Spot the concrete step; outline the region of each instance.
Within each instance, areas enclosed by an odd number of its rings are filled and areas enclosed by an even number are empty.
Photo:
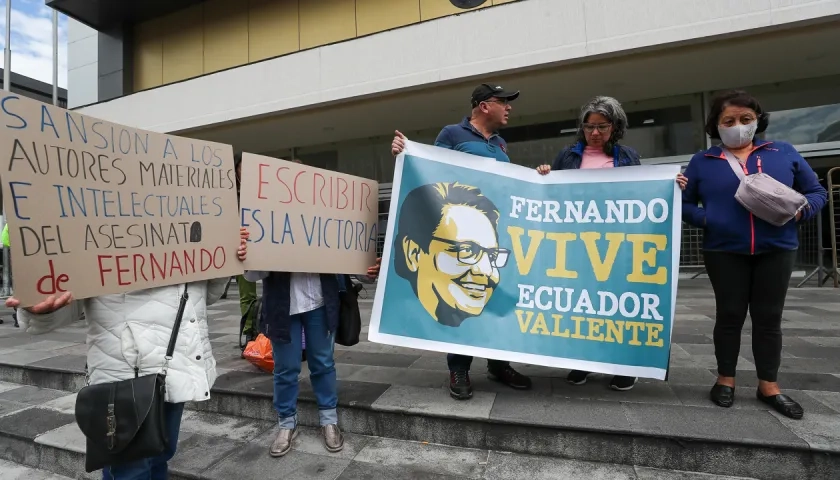
[[[506,452],[552,458],[560,462],[570,460],[767,479],[807,478],[812,479],[835,478],[840,464],[840,447],[835,426],[812,424],[826,417],[815,413],[798,423],[761,411],[750,410],[749,398],[741,400],[740,408],[728,409],[566,398],[529,392],[500,391],[496,393],[477,390],[473,399],[465,403],[449,399],[446,389],[339,380],[339,415],[341,427],[350,434],[435,444],[485,451]],[[21,417],[14,422],[30,422],[35,430],[19,433],[0,418],[0,432],[13,446],[2,449],[10,460],[47,469],[29,458],[46,458],[46,465],[78,464],[83,443],[69,442],[65,448],[34,442],[36,435],[71,424],[74,397],[63,393],[77,391],[85,382],[77,366],[0,365],[0,381],[40,388],[24,387],[0,394],[0,415],[13,411]],[[236,418],[238,422],[249,422],[269,428],[277,419],[272,404],[272,376],[258,371],[231,371],[219,377],[207,402],[189,404],[190,414],[205,418]],[[317,407],[308,379],[302,379],[299,403],[300,423],[305,426],[317,426]],[[50,411],[19,412],[32,403]],[[50,470],[62,474],[66,471],[56,467]]]
[[[350,479],[479,479],[496,480],[511,479],[554,480],[642,479],[649,480],[672,479],[720,480],[737,478],[649,468],[640,466],[591,462],[519,454],[495,450],[462,448],[429,443],[389,439],[345,432],[345,449],[337,454],[328,454],[324,448],[317,428],[302,427],[290,453],[282,459],[271,458],[267,451],[277,432],[276,422],[191,410],[187,410],[182,421],[178,452],[170,463],[172,479],[228,480],[232,478]],[[5,411],[0,412],[0,480],[15,479],[50,480],[100,478],[98,471],[88,475],[83,469],[85,439],[73,420],[71,412],[75,395],[70,392],[0,383],[0,389],[16,402],[4,401]]]
[[[70,480],[70,477],[59,475],[49,472],[3,460],[0,460],[0,480]]]

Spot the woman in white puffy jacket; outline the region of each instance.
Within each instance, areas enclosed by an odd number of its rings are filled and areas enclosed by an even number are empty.
[[[70,291],[61,296],[50,296],[38,305],[18,310],[19,321],[27,333],[34,334],[45,333],[70,324],[79,319],[83,311],[88,324],[87,345],[88,378],[91,385],[135,378],[135,371],[140,376],[159,372],[164,363],[164,357],[185,286],[182,284],[96,297],[74,302]],[[166,379],[166,420],[170,441],[170,450],[157,457],[103,468],[103,480],[164,479],[168,477],[168,461],[174,456],[185,402],[207,400],[216,377],[216,363],[212,353],[208,332],[206,307],[219,299],[224,291],[228,278],[194,282],[187,284],[188,297],[173,357],[169,364]],[[241,241],[238,253],[240,261],[246,258],[248,231],[241,229]],[[6,302],[7,307],[19,307],[19,300],[10,297]]]

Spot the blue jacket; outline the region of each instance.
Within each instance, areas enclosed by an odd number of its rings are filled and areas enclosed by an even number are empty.
[[[562,150],[555,159],[552,165],[552,170],[571,170],[580,168],[582,161],[582,157],[585,146],[583,142],[579,142]],[[629,147],[622,145],[616,144],[613,150],[613,157],[614,167],[632,166],[636,166],[640,165],[640,156],[636,151]]]
[[[685,172],[688,182],[682,196],[684,221],[704,230],[704,250],[751,254],[756,254],[782,250],[796,250],[798,246],[798,231],[796,221],[792,220],[782,227],[776,227],[754,216],[734,198],[741,181],[732,170],[720,146],[715,146],[692,157]],[[820,185],[816,174],[792,145],[782,142],[771,142],[756,139],[746,164],[749,173],[757,173],[760,165],[763,172],[806,196],[809,205],[802,211],[801,221],[808,220],[819,212],[827,202],[826,190]]]
[[[261,331],[266,337],[275,342],[286,344],[291,342],[290,327],[290,284],[291,274],[287,272],[268,272],[268,276],[263,278],[263,302],[261,324]],[[339,296],[339,290],[344,288],[339,282],[338,277],[333,274],[321,274],[320,276],[326,316],[329,332],[335,332],[338,328],[340,303]]]
[[[506,153],[507,145],[503,138],[497,133],[493,133],[489,138],[485,138],[470,122],[470,118],[466,117],[458,124],[448,125],[442,129],[435,141],[434,145],[440,147],[484,157],[493,158],[498,161],[510,163],[510,159]]]

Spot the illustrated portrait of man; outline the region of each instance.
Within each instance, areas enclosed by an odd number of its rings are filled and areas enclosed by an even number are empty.
[[[500,281],[500,269],[506,265],[510,254],[508,249],[499,248],[497,228],[500,214],[493,202],[482,194],[478,188],[454,182],[422,185],[409,192],[401,207],[394,247],[395,271],[401,277],[409,281],[418,300],[433,319],[443,325],[458,327],[466,318],[480,316]]]

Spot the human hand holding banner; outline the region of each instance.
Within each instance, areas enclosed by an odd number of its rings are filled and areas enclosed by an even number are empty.
[[[6,92],[0,93],[0,142],[4,161],[2,177],[3,200],[9,226],[15,297],[28,308],[50,295],[72,292],[75,299],[235,275],[244,271],[236,257],[239,244],[238,221],[232,146],[149,132],[107,122]]]
[[[241,190],[241,224],[250,231],[248,259],[244,262],[247,270],[321,273],[363,274],[375,262],[378,237],[378,185],[375,181],[283,160],[243,152]]]
[[[680,167],[672,165],[554,172],[544,177],[532,169],[408,141],[406,149],[397,159],[382,269],[370,326],[369,340],[380,343],[563,368],[663,379],[667,371],[676,297],[681,227],[681,198],[675,179]]]

